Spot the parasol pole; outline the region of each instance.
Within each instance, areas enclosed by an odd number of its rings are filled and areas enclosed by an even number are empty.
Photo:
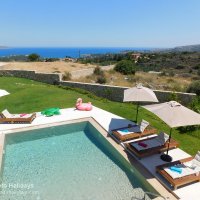
[[[171,127],[170,129],[170,133],[168,143],[167,154],[168,156],[169,147],[171,139],[172,129]]]
[[[137,102],[137,106],[136,119],[136,124],[137,122],[138,116],[139,106],[139,102]]]

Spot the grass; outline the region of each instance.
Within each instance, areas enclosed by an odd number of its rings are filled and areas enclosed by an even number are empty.
[[[0,89],[6,89],[11,94],[0,98],[0,111],[6,108],[12,113],[17,113],[36,112],[41,111],[47,108],[53,107],[66,108],[74,107],[77,98],[81,97],[84,102],[91,101],[93,105],[113,113],[130,120],[135,120],[136,110],[136,106],[131,103],[124,103],[114,102],[94,96],[93,94],[80,90],[74,90],[70,88],[65,88],[65,89],[50,85],[37,82],[30,80],[18,78],[11,77],[0,77]],[[186,133],[181,132],[177,129],[174,129],[172,134],[173,138],[180,142],[180,148],[192,155],[196,155],[196,152],[200,150],[200,130],[191,131]],[[163,122],[153,114],[142,108],[140,108],[138,120],[145,119],[151,123],[155,127],[160,131],[165,131],[167,134],[169,131],[169,127]]]

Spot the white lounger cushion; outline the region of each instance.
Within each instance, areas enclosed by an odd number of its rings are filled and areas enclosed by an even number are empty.
[[[32,114],[26,114],[22,116],[19,114],[10,114],[8,110],[6,108],[3,112],[2,110],[2,114],[7,118],[28,118],[32,116]]]
[[[163,145],[166,143],[169,138],[169,137],[166,133],[162,132],[157,136],[157,138],[156,139]]]
[[[29,118],[33,115],[31,114],[27,114],[23,116],[20,116],[20,114],[14,114],[9,118]]]
[[[157,138],[155,138],[145,141],[141,141],[147,145],[147,147],[140,146],[138,143],[140,141],[133,143],[130,144],[130,145],[137,149],[139,151],[154,148],[152,147],[156,147],[161,146],[160,142],[155,139]]]
[[[137,143],[141,141],[136,142],[129,144],[131,145],[139,151],[149,149],[156,147],[158,147],[164,145],[163,141],[167,140],[165,141],[167,141],[169,137],[168,135],[164,133],[160,133],[159,135],[154,138],[142,141],[143,143],[147,145],[147,147],[146,147],[141,146]]]
[[[199,167],[200,169],[200,151],[197,152],[199,153],[197,153],[192,161],[192,167]]]
[[[200,151],[198,151],[194,158],[196,160],[199,162],[200,162]]]
[[[173,179],[182,177],[193,174],[198,173],[200,173],[200,152],[199,150],[195,157],[191,161],[185,162],[186,163],[176,165],[176,167],[180,167],[182,169],[182,173],[178,174],[180,173],[173,171],[168,168],[163,169],[173,178]]]
[[[126,128],[122,130],[118,130],[117,132],[121,134],[119,135],[126,135],[134,133],[136,133],[140,132],[140,127],[138,126],[133,126],[135,127]]]
[[[144,132],[144,131],[147,127],[148,125],[149,127],[149,122],[147,122],[147,121],[142,119],[141,123],[140,124],[140,132]]]
[[[2,114],[5,116],[3,117],[10,118],[11,118],[12,114],[9,113],[7,109],[6,109],[2,111]]]
[[[168,167],[163,169],[174,179],[179,178],[193,174],[200,172],[200,167],[198,167],[192,168],[188,166],[190,166],[192,162],[190,161],[188,162],[187,162],[183,164],[179,164],[174,166],[179,168],[179,167],[183,170],[181,171],[183,172],[179,173],[175,171],[170,170]]]
[[[129,128],[125,128],[122,130],[117,130],[118,133],[120,133],[120,135],[127,135],[133,133],[135,133],[144,132],[144,131],[147,127],[148,125],[149,127],[149,122],[148,122],[144,120],[142,120],[140,124],[141,125],[137,125]]]

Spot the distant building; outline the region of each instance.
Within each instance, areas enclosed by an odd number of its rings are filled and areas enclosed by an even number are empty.
[[[135,62],[136,64],[139,58],[140,58],[142,54],[140,53],[132,53],[131,56],[132,58]]]
[[[67,58],[69,57],[61,59],[66,62],[76,62],[76,59],[72,58]]]
[[[132,53],[131,56],[134,60],[138,60],[141,56],[141,53]]]
[[[163,72],[154,71],[150,71],[147,73],[154,74],[161,74]]]

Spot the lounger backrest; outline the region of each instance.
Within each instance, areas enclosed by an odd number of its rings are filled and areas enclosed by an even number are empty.
[[[7,109],[6,109],[2,111],[3,116],[7,118],[10,118],[11,116],[11,115],[8,111]]]
[[[193,160],[195,160],[195,162],[199,167],[200,165],[200,151],[198,151]]]
[[[149,127],[149,122],[145,121],[147,120],[142,120],[140,124],[140,131],[143,132],[144,132],[144,131],[147,127],[148,125]]]
[[[162,146],[163,145],[167,142],[167,141],[169,138],[169,137],[166,133],[162,132],[159,134],[158,135],[156,138],[156,140],[160,142]]]

